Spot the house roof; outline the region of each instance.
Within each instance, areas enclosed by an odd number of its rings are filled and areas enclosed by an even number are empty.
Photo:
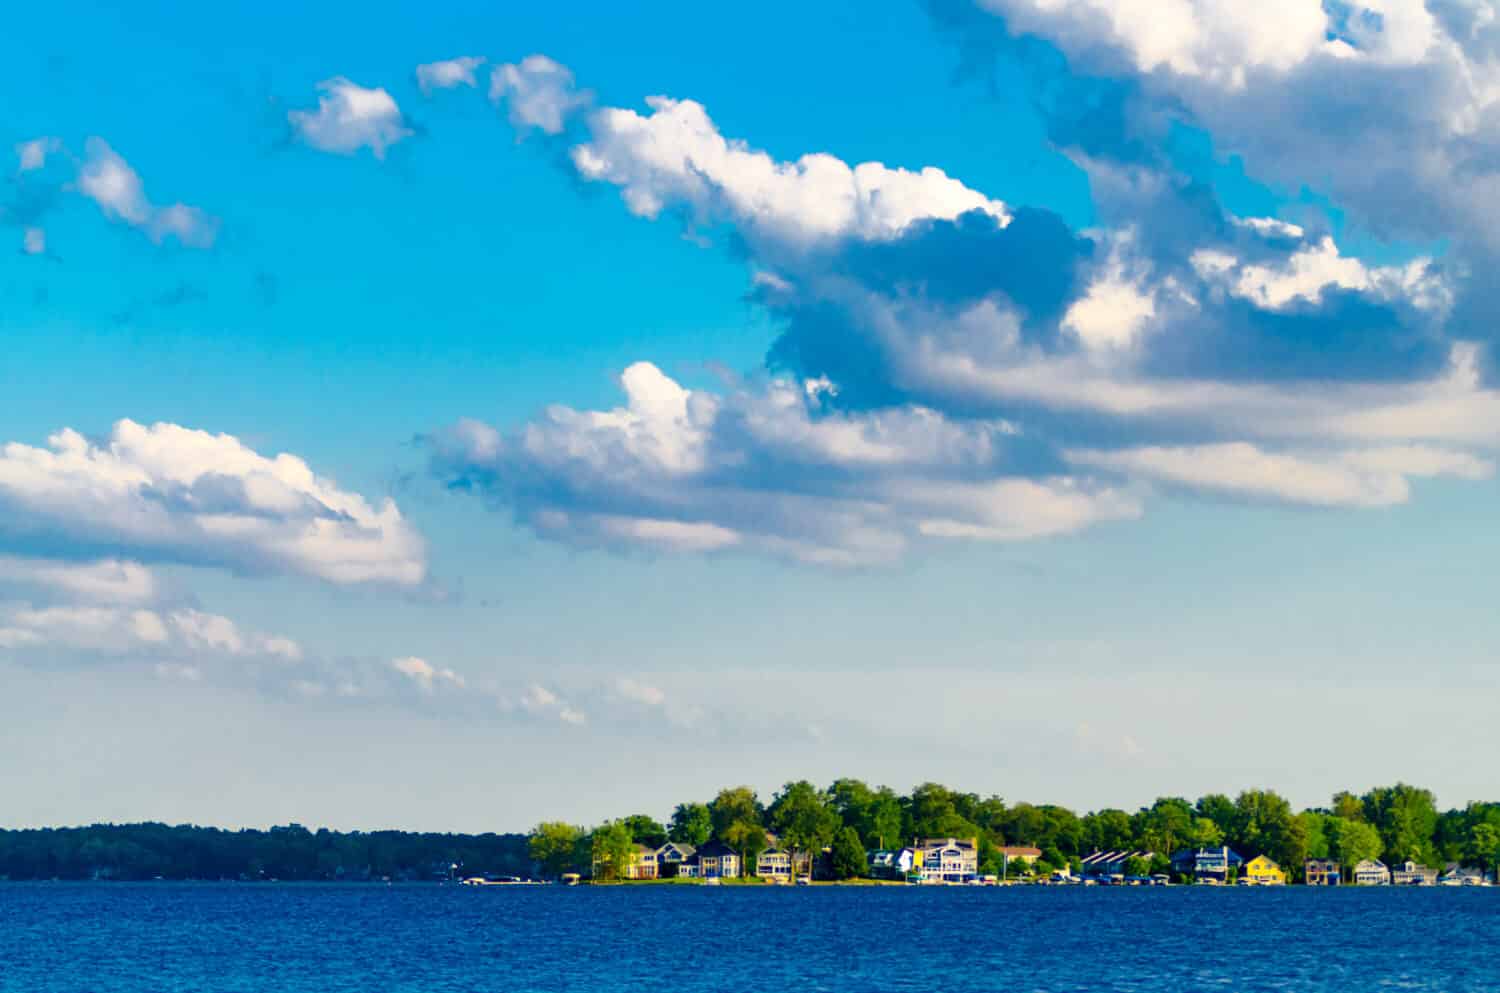
[[[718,858],[729,856],[739,857],[739,852],[719,840],[712,840],[696,848],[696,853],[699,857]]]
[[[918,847],[925,849],[948,847],[954,847],[962,849],[972,849],[977,848],[977,839],[959,839],[951,838],[935,838],[922,840]]]
[[[1039,857],[1043,854],[1039,848],[1028,846],[1003,846],[998,850],[1004,855],[1010,857]]]
[[[1113,850],[1101,852],[1095,852],[1081,860],[1081,866],[1085,868],[1106,865],[1118,862],[1123,862],[1133,857],[1148,859],[1152,858],[1154,853],[1148,851],[1128,850]]]
[[[657,850],[659,854],[670,849],[676,851],[685,858],[692,855],[695,851],[695,846],[686,843],[672,842],[669,841]]]

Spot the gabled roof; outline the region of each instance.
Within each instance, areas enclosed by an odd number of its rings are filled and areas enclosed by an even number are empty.
[[[670,849],[677,851],[684,859],[695,852],[695,846],[685,843],[668,841],[657,849],[658,855]]]
[[[739,857],[739,852],[719,840],[712,840],[696,848],[696,853],[699,857],[720,858],[727,856]]]

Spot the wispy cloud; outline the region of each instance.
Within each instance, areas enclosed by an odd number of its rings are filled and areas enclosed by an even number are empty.
[[[476,88],[478,84],[476,76],[478,70],[486,61],[484,57],[476,56],[461,57],[418,65],[415,70],[415,77],[419,87],[425,95],[431,95],[434,91],[461,87]]]

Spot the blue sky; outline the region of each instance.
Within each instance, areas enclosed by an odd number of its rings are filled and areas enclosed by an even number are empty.
[[[303,7],[54,4],[19,12],[0,46],[0,336],[0,727],[0,823],[141,819],[505,830],[670,806],[726,785],[854,775],[903,788],[922,781],[1086,808],[1272,785],[1304,804],[1399,777],[1424,783],[1450,804],[1495,795],[1494,777],[1463,758],[1500,744],[1472,700],[1493,690],[1491,580],[1500,395],[1492,382],[1494,211],[1500,120],[1491,100],[1496,31],[1469,0],[1359,0],[1366,17],[1335,23],[1316,0],[1289,0],[1252,11],[1186,0],[1141,20],[1128,0],[931,0],[906,4],[764,5],[749,19],[681,3],[586,5],[566,18],[518,5]]]

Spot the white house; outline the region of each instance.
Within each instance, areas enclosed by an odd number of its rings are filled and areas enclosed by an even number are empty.
[[[978,858],[977,839],[963,839],[947,838],[923,840],[916,848],[920,858],[917,868],[919,881],[924,884],[966,884],[978,877]]]
[[[1365,860],[1358,863],[1354,869],[1354,881],[1356,886],[1383,886],[1391,884],[1391,873],[1387,866],[1379,860]]]

